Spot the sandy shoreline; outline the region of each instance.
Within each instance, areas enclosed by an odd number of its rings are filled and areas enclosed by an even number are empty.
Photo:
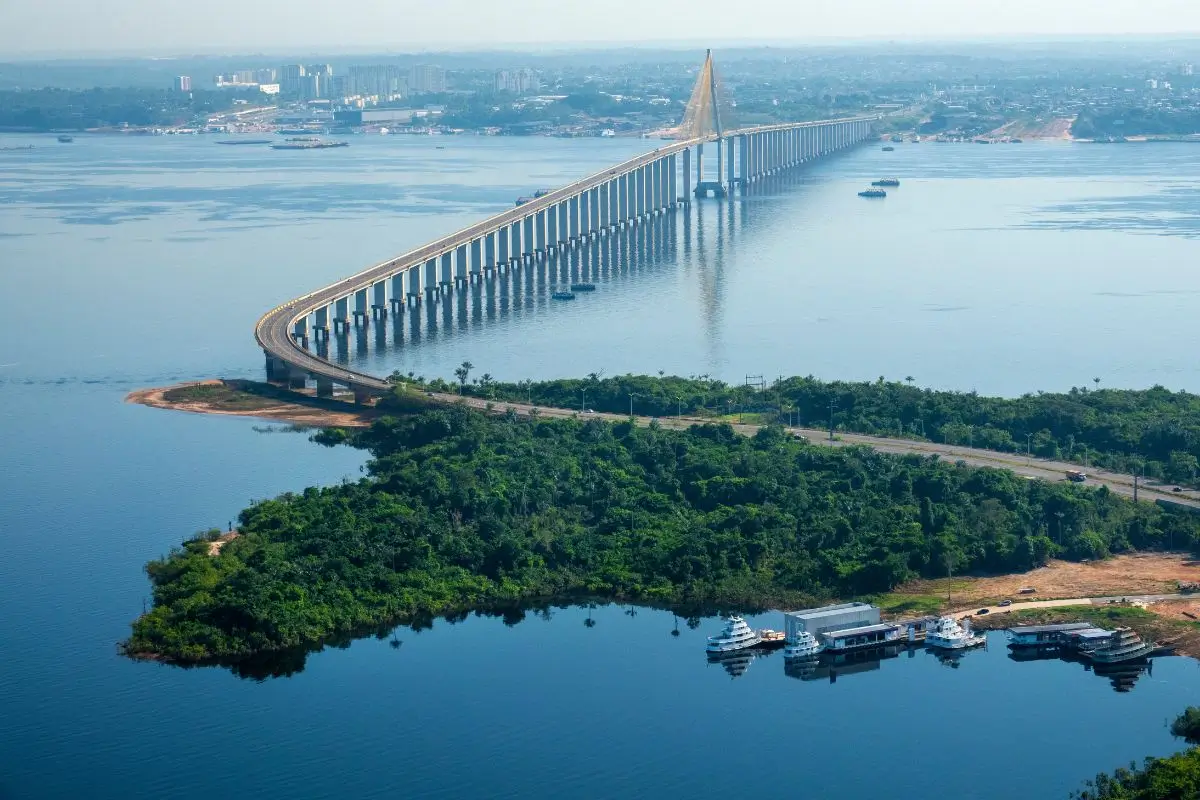
[[[183,400],[169,399],[166,395],[174,390],[206,386],[216,387],[225,386],[236,392],[239,387],[250,385],[247,381],[208,380],[190,381],[169,386],[140,389],[129,393],[125,398],[125,402],[156,408],[192,413],[265,419],[303,426],[322,427],[367,427],[377,415],[374,409],[357,407],[340,401],[311,398],[294,392],[295,400],[261,397],[254,397],[261,405],[243,408],[223,408],[216,404],[198,400]]]

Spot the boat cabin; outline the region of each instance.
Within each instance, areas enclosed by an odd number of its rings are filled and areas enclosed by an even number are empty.
[[[900,626],[889,623],[883,623],[859,627],[848,628],[826,632],[821,635],[826,648],[833,651],[848,650],[869,647],[896,641],[900,639]]]
[[[1092,624],[1082,622],[1078,623],[1067,623],[1020,627],[1015,627],[1008,630],[1011,646],[1026,646],[1035,647],[1061,644],[1068,633],[1092,628]]]

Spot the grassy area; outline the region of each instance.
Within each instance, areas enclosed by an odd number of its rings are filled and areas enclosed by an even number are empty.
[[[868,597],[867,601],[877,605],[886,617],[918,616],[936,614],[951,605],[962,605],[954,600],[955,595],[967,592],[971,586],[971,582],[967,580],[953,580],[949,585],[951,600],[947,602],[946,581],[939,581],[938,591],[930,593],[895,592]]]
[[[269,385],[245,381],[195,384],[173,388],[163,393],[163,398],[169,402],[180,403],[200,403],[218,410],[241,411],[252,411],[275,405],[285,397],[279,396],[279,390]]]

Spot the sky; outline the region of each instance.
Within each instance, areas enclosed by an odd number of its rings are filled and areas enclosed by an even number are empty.
[[[956,39],[990,37],[1200,34],[1200,0],[755,0],[740,3],[729,0],[0,0],[0,59],[33,55],[184,54],[364,50],[382,52],[489,49],[519,46],[562,49],[577,45],[615,44],[800,43],[817,39]]]

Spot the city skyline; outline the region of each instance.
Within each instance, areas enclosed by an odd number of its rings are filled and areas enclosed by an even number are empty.
[[[943,0],[845,0],[833,7],[800,8],[783,0],[760,0],[753,15],[730,13],[729,7],[714,0],[663,0],[650,6],[631,0],[611,0],[603,6],[565,12],[551,0],[513,0],[499,7],[474,0],[417,0],[402,7],[379,0],[360,0],[340,7],[338,15],[323,14],[312,0],[268,0],[248,6],[231,0],[210,0],[202,13],[178,0],[117,0],[83,7],[70,0],[44,0],[35,4],[0,0],[0,10],[8,22],[0,32],[0,58],[113,54],[191,54],[298,49],[400,49],[408,51],[501,49],[524,47],[559,49],[622,43],[647,46],[745,42],[798,43],[816,40],[940,40],[989,38],[1188,35],[1200,34],[1200,5],[1188,0],[1145,0],[1139,3],[1097,3],[1092,0],[1059,0],[1053,4],[1026,0],[984,6]],[[186,24],[164,27],[162,19],[186,20]]]

